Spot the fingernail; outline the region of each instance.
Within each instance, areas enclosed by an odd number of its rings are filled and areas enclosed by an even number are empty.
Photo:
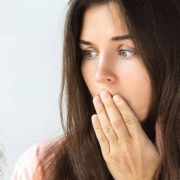
[[[99,105],[101,102],[100,98],[97,96],[93,99],[94,106],[95,105]]]
[[[114,97],[113,95],[113,100],[116,102],[120,102],[120,100],[121,100],[119,96],[115,95]]]
[[[96,123],[98,119],[97,120],[97,115],[93,115],[91,118],[93,123]]]
[[[105,91],[103,91],[103,93],[102,91],[100,95],[102,99],[108,99],[109,98],[109,94]]]

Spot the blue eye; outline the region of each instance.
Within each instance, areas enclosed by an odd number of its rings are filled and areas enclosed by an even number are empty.
[[[88,58],[92,58],[98,55],[97,54],[97,53],[93,51],[89,50],[85,50],[83,54],[84,54],[84,56]]]
[[[119,56],[120,55],[125,58],[127,58],[133,55],[135,53],[133,51],[127,50],[120,50],[119,52]]]

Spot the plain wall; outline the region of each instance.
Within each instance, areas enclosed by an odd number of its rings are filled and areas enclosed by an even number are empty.
[[[6,157],[6,163],[4,166],[4,180],[9,180],[16,162],[20,155],[37,142],[55,137],[62,133],[60,121],[58,101],[61,81],[61,62],[62,52],[63,26],[65,15],[68,5],[66,0],[0,0],[0,144]]]

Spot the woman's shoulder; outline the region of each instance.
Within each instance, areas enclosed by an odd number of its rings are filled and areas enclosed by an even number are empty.
[[[34,172],[37,165],[40,160],[41,156],[43,155],[44,150],[45,150],[50,146],[52,146],[58,142],[60,142],[64,139],[63,138],[59,139],[51,140],[39,142],[34,145],[23,154],[18,160],[16,164],[12,175],[11,180],[31,180]]]

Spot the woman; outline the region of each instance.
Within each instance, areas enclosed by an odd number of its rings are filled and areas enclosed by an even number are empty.
[[[67,115],[62,122],[64,129],[64,137],[51,141],[40,143],[32,148],[21,157],[15,169],[12,179],[75,180],[130,180],[134,179],[141,180],[152,180],[156,179],[171,180],[180,179],[180,64],[180,2],[176,0],[163,1],[159,0],[138,0],[134,1],[128,0],[71,0],[65,26],[62,87],[60,99],[61,119],[63,119],[63,94],[67,102]]]

